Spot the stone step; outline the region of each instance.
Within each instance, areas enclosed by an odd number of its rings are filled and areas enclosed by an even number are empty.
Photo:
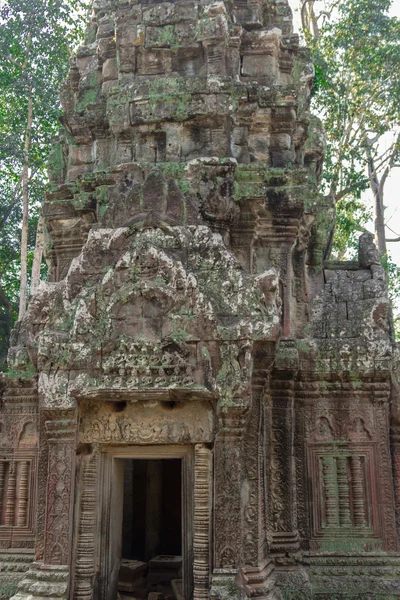
[[[0,572],[26,572],[29,568],[34,559],[34,555],[29,553],[4,553],[0,553]]]

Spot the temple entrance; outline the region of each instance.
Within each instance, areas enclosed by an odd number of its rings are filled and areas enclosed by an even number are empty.
[[[122,551],[118,582],[118,592],[121,600],[141,599],[160,600],[183,600],[182,579],[182,460],[178,458],[171,459],[123,459],[124,481],[122,531]]]
[[[100,567],[95,588],[95,597],[101,600],[191,600],[193,596],[194,560],[195,455],[193,446],[175,445],[139,446],[104,447],[101,460],[100,481],[102,503],[98,552]],[[199,453],[204,451],[199,445]]]

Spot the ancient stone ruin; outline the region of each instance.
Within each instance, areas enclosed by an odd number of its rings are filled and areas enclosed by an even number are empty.
[[[324,149],[323,133],[308,111],[314,71],[308,55],[292,32],[288,0],[155,0],[94,0],[94,16],[62,91],[64,131],[50,155],[51,188],[43,205],[50,276],[31,300],[25,319],[14,330],[9,357],[10,372],[3,377],[0,422],[0,593],[16,600],[220,600],[254,598],[266,600],[392,600],[400,597],[399,508],[400,436],[397,386],[390,384],[397,357],[390,336],[389,305],[384,275],[370,234],[361,235],[358,262],[324,262],[335,211],[318,192]]]

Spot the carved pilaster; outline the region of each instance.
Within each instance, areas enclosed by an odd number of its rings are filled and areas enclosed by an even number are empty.
[[[75,423],[70,413],[64,414],[57,413],[56,418],[46,421],[46,432],[48,437],[49,451],[47,486],[47,496],[46,517],[44,563],[50,565],[66,565],[69,561],[69,545],[71,526],[71,516],[72,486],[74,462],[75,432]]]
[[[298,550],[297,511],[295,499],[296,495],[296,482],[293,439],[294,440],[294,375],[289,371],[284,374],[277,374],[271,381],[272,414],[271,419],[271,447],[270,470],[270,512],[269,516],[270,524],[269,538],[271,551],[277,553],[289,553]],[[291,347],[286,348],[290,357]]]
[[[212,509],[211,502],[212,462],[212,452],[203,444],[196,444],[195,449],[195,469],[194,492],[195,503],[194,516],[194,561],[193,565],[194,575],[194,600],[208,599],[210,570],[210,549],[211,515]]]
[[[387,550],[398,550],[398,540],[396,535],[396,531],[394,503],[394,488],[391,467],[391,461],[388,436],[389,426],[389,409],[388,404],[383,403],[376,408],[375,414],[378,436],[377,450],[379,459],[379,480],[380,496],[382,504],[381,509],[383,516],[382,523],[383,521],[385,543]]]
[[[99,476],[99,452],[96,446],[94,450],[89,454],[82,455],[80,466],[80,494],[78,511],[77,538],[75,564],[75,572],[73,600],[91,600],[93,596],[93,581],[95,573],[95,547],[97,515],[98,487],[97,487]]]
[[[400,426],[397,420],[392,424],[391,431],[391,445],[393,460],[394,482],[395,501],[396,515],[396,526],[398,537],[400,533]]]
[[[235,572],[241,563],[242,543],[241,524],[238,517],[241,513],[241,493],[242,437],[244,425],[244,418],[243,407],[230,407],[220,416],[220,430],[217,436],[215,446],[215,480],[219,482],[214,491],[215,497],[214,527],[215,545],[214,565],[217,569],[224,568]]]
[[[258,393],[252,405],[251,412],[244,437],[243,450],[244,471],[243,476],[243,488],[246,492],[243,496],[243,563],[257,568],[262,564],[264,556],[265,531],[264,496],[265,491],[264,480],[264,445],[262,437],[263,424],[261,408],[262,399]]]

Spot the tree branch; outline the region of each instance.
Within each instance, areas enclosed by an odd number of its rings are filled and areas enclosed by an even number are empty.
[[[337,202],[343,198],[343,197],[359,188],[361,182],[359,182],[359,183],[351,185],[348,186],[339,191],[335,196],[335,198],[336,202]],[[369,183],[367,177],[364,181],[365,184]]]
[[[384,172],[381,177],[379,185],[380,193],[382,193],[387,178],[390,172],[394,167],[395,159],[399,151],[400,137],[400,131],[399,131],[396,138],[396,141],[394,142],[392,152],[389,159],[389,162]]]
[[[0,56],[1,56],[5,59],[13,64],[22,70],[26,69],[29,57],[30,47],[32,35],[33,34],[29,33],[27,39],[27,43],[25,55],[25,59],[23,63],[6,54],[1,51],[0,52]]]
[[[24,68],[23,64],[11,57],[0,51],[0,56],[1,56],[5,59],[13,64],[19,68],[22,69]]]

